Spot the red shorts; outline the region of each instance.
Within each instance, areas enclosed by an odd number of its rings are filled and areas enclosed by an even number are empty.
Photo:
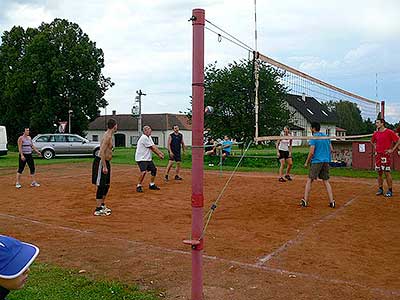
[[[382,153],[377,153],[375,159],[376,159],[375,164],[375,169],[378,171],[390,171],[391,161],[391,159],[390,154]]]

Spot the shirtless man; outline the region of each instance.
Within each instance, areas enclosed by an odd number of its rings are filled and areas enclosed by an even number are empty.
[[[105,199],[108,192],[110,186],[111,168],[110,162],[112,158],[112,149],[113,145],[112,140],[113,135],[117,130],[117,123],[115,119],[109,119],[107,123],[107,130],[104,135],[101,142],[100,149],[99,153],[100,157],[97,156],[94,158],[92,170],[92,183],[97,186],[96,201],[96,208],[94,212],[94,216],[106,216],[111,214],[111,210],[105,204]]]

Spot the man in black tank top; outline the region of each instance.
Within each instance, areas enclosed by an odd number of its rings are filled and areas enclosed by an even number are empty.
[[[174,162],[176,162],[176,174],[174,178],[176,180],[181,180],[183,179],[179,176],[181,160],[181,148],[184,152],[185,148],[182,132],[181,134],[179,131],[179,126],[175,125],[173,127],[173,132],[169,135],[168,142],[169,160],[165,175],[165,181],[169,181],[169,172]]]

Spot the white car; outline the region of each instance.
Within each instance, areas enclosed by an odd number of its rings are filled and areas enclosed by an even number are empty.
[[[45,159],[50,159],[56,156],[77,156],[88,155],[97,156],[100,148],[100,143],[96,142],[92,142],[78,135],[74,134],[39,134],[32,139],[33,143],[36,148],[40,151]]]
[[[7,138],[6,127],[4,126],[0,126],[0,156],[5,155],[7,155],[8,150],[7,147]]]

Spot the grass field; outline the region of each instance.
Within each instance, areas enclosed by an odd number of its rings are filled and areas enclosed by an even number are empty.
[[[114,299],[137,300],[153,300],[158,299],[154,292],[148,292],[140,291],[137,286],[131,286],[109,281],[97,281],[89,278],[84,274],[80,275],[78,270],[67,270],[46,264],[36,263],[31,268],[31,272],[27,283],[24,289],[12,292],[8,299],[11,300],[30,300],[34,299],[47,300],[74,300],[78,299],[103,300]]]
[[[250,148],[242,162],[238,170],[241,171],[257,171],[262,172],[277,173],[278,169],[278,162],[276,158],[276,150],[273,148],[266,148],[262,149]],[[331,168],[331,175],[356,178],[375,178],[376,174],[373,170],[354,170],[351,168],[341,168]],[[303,175],[308,174],[308,170],[304,168],[303,164],[306,159],[308,151],[308,147],[296,147],[293,156],[294,166],[293,164],[292,174]],[[135,148],[115,148],[113,155],[113,164],[126,164],[136,166],[134,159]],[[61,157],[50,160],[36,158],[35,162],[38,166],[43,165],[65,163],[71,163],[92,162],[92,157]],[[18,153],[11,150],[7,156],[0,157],[0,168],[17,168],[18,164]],[[232,171],[240,159],[241,150],[233,148],[233,156],[226,160],[222,169],[224,171]],[[204,166],[205,170],[221,170],[218,166],[219,161],[219,157],[205,157],[205,162]],[[191,151],[189,148],[183,155],[182,168],[191,168]],[[156,155],[152,155],[157,166],[164,167],[168,164],[168,159],[160,160]],[[393,172],[393,179],[400,179],[400,172]],[[213,167],[209,167],[209,163],[215,164]],[[162,150],[167,157],[167,151],[162,149]]]

